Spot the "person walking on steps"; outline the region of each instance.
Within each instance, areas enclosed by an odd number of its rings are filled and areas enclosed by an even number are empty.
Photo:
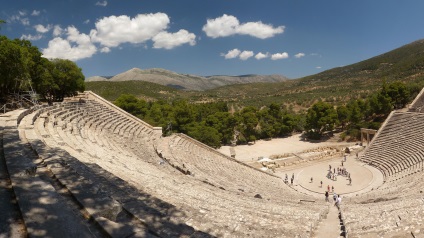
[[[328,202],[329,202],[329,194],[327,190],[325,193],[325,201]]]

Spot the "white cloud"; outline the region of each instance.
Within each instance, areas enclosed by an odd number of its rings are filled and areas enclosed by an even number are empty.
[[[24,16],[28,15],[27,14],[26,11],[22,10],[23,11],[17,11],[19,12],[15,15],[13,15],[6,21],[11,22],[19,22],[23,25],[27,26],[30,25],[30,22],[28,18]]]
[[[241,52],[239,49],[234,49],[229,51],[225,54],[222,54],[220,55],[225,57],[225,59],[230,59],[235,58],[239,56]]]
[[[90,23],[90,20],[88,19],[86,20],[82,23],[86,24]]]
[[[92,43],[89,36],[85,34],[81,33],[73,26],[69,26],[66,30],[67,38],[65,39],[57,37],[48,42],[48,48],[42,49],[43,57],[48,58],[58,58],[67,59],[75,61],[81,59],[91,57],[97,50],[96,46]]]
[[[106,0],[104,1],[100,1],[96,2],[96,4],[94,5],[99,6],[106,7],[108,3]]]
[[[214,38],[230,36],[235,34],[248,35],[262,39],[265,39],[284,32],[284,26],[279,26],[275,28],[271,25],[262,23],[261,21],[257,22],[249,22],[241,24],[237,18],[231,15],[224,14],[223,16],[213,19],[207,19],[207,23],[203,26],[202,30],[206,33],[207,36]]]
[[[57,37],[58,36],[62,35],[63,31],[63,30],[59,25],[55,25],[53,29],[53,36]]]
[[[240,34],[248,35],[262,39],[264,39],[272,37],[277,34],[280,34],[284,32],[284,26],[280,26],[276,28],[275,28],[271,25],[263,24],[263,23],[259,21],[260,22],[250,22],[240,25],[237,29],[237,33]]]
[[[196,38],[195,34],[187,32],[189,31],[182,29],[175,33],[169,33],[164,31],[159,33],[155,36],[152,39],[154,43],[153,48],[160,48],[171,49],[173,48],[187,43],[193,46],[194,45],[196,44],[195,38]]]
[[[29,34],[27,35],[23,34],[20,38],[22,40],[27,40],[34,41],[39,40],[43,37],[42,36],[41,34],[33,35]]]
[[[277,60],[284,59],[288,58],[289,56],[287,52],[282,52],[284,53],[276,53],[271,55],[271,59],[273,60]]]
[[[246,60],[253,56],[254,55],[253,51],[244,51],[240,53],[239,58],[242,60]]]
[[[202,30],[206,33],[206,35],[213,38],[224,37],[232,35],[236,33],[236,29],[239,25],[239,22],[237,18],[233,16],[224,14],[222,17],[220,17],[213,19],[207,19],[207,23],[203,26]]]
[[[37,32],[41,33],[45,33],[51,30],[52,29],[52,25],[48,24],[50,25],[44,26],[40,24],[38,24],[33,27],[35,28]]]
[[[169,17],[164,13],[158,13],[152,14],[140,14],[133,18],[125,15],[104,17],[95,23],[96,29],[91,30],[90,35],[94,42],[98,42],[104,46],[111,47],[115,47],[123,43],[142,43],[152,38],[167,28],[170,21]]]
[[[269,57],[269,53],[268,52],[264,54],[261,52],[260,52],[256,54],[255,57],[258,61],[259,60]]]
[[[36,10],[32,10],[34,11],[31,13],[31,16],[39,16],[40,15],[40,11]]]
[[[318,69],[321,69],[323,67],[320,66],[318,66],[314,68]]]
[[[30,22],[28,18],[24,18],[20,19],[20,20],[22,24],[23,25],[27,26],[30,25]]]
[[[305,56],[305,54],[303,53],[299,53],[293,56],[296,58],[301,58]]]
[[[102,48],[101,48],[100,52],[105,53],[109,53],[111,51],[109,47],[104,47]]]

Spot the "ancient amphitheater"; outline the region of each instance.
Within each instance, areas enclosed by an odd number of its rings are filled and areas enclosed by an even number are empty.
[[[406,110],[392,112],[370,144],[360,155],[359,159],[349,158],[350,162],[370,172],[358,172],[355,182],[367,173],[371,179],[362,187],[353,191],[342,192],[344,199],[338,214],[341,223],[327,224],[327,218],[335,206],[324,201],[321,190],[314,191],[306,182],[310,177],[311,168],[327,167],[328,163],[313,160],[296,171],[295,185],[286,184],[280,177],[246,165],[182,134],[163,137],[161,129],[153,127],[121,110],[92,92],[86,92],[79,96],[51,106],[43,106],[9,112],[0,116],[1,137],[0,190],[0,237],[212,237],[331,237],[321,233],[324,226],[335,226],[341,233],[337,236],[360,237],[424,237],[424,169],[424,89]]]

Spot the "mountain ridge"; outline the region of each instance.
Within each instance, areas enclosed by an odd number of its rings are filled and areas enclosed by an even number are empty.
[[[289,80],[287,77],[280,75],[272,74],[274,75],[262,75],[250,74],[235,76],[223,75],[201,76],[189,74],[181,74],[166,69],[158,68],[143,69],[133,68],[112,77],[96,76],[90,77],[86,79],[86,82],[107,81],[114,82],[139,80],[149,82],[180,89],[199,91],[207,90],[228,85],[264,82],[264,83],[283,82]]]

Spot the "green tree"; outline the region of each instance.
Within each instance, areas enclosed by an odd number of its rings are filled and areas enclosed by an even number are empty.
[[[201,124],[193,124],[190,126],[188,128],[187,134],[192,137],[201,142],[215,148],[219,148],[221,144],[220,135],[220,133],[214,128],[208,126],[203,123],[199,123]]]
[[[144,118],[147,112],[147,105],[146,101],[137,99],[134,95],[126,94],[121,94],[114,103],[115,105],[132,114],[142,119]]]
[[[347,107],[343,105],[336,108],[337,111],[338,119],[340,126],[341,126],[343,130],[348,123],[349,119],[349,111]]]
[[[69,60],[59,59],[55,59],[51,61],[41,60],[41,62],[44,66],[44,70],[46,70],[49,72],[41,72],[42,80],[36,85],[37,91],[44,98],[49,102],[56,101],[62,101],[64,97],[75,96],[78,91],[83,92],[85,88],[84,80],[85,78],[80,68],[73,62]]]
[[[239,131],[246,142],[254,141],[257,139],[256,126],[257,126],[259,121],[257,115],[256,116],[257,109],[254,107],[244,107],[240,112],[236,114],[237,122],[238,123],[237,130]]]
[[[29,64],[29,53],[27,48],[21,47],[18,40],[13,41],[4,36],[0,36],[0,92],[3,96],[20,89],[28,86],[30,81]]]
[[[185,100],[177,100],[172,103],[173,108],[173,114],[175,122],[176,122],[175,129],[183,133],[187,133],[188,128],[187,127],[190,123],[194,122],[195,118],[195,112],[193,109],[192,105],[191,105]]]
[[[233,139],[234,135],[234,129],[237,123],[237,122],[234,116],[233,116],[228,112],[217,112],[213,114],[208,116],[205,121],[205,124],[215,129],[219,132],[220,132],[221,138],[221,143],[225,144],[229,144]]]
[[[406,106],[406,105],[409,101],[409,96],[410,94],[408,89],[405,84],[405,83],[398,81],[396,81],[388,85],[387,90],[387,94],[391,99],[392,104],[395,109],[400,109]]]
[[[337,113],[333,106],[327,103],[323,102],[318,102],[313,105],[308,109],[306,117],[306,127],[309,133],[314,134],[320,136],[326,131],[330,131],[334,129],[334,125],[338,122]]]

